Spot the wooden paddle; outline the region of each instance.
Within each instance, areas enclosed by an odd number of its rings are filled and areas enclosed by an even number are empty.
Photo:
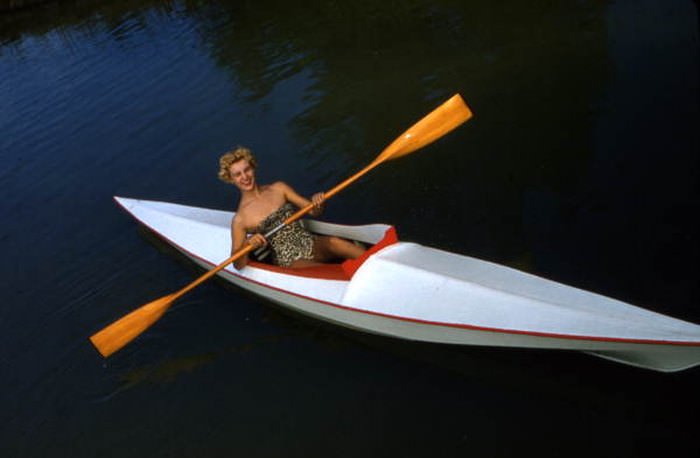
[[[404,156],[438,139],[468,120],[473,115],[460,95],[456,94],[423,118],[391,143],[378,157],[365,168],[325,193],[324,197],[325,201],[338,193],[383,162]],[[90,341],[105,358],[109,356],[123,347],[147,329],[167,311],[174,301],[210,278],[231,263],[244,256],[254,249],[250,244],[239,250],[223,262],[180,290],[142,306],[91,336]],[[274,229],[268,235],[297,220],[313,209],[311,204],[289,217],[278,227]]]

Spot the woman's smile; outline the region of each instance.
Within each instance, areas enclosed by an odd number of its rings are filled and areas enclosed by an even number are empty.
[[[255,185],[255,178],[254,169],[247,160],[241,160],[232,164],[229,169],[230,176],[241,190],[245,191],[252,190]]]

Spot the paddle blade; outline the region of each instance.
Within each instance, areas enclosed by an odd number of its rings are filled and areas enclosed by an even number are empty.
[[[143,306],[137,309],[96,333],[89,338],[96,348],[105,358],[109,356],[122,348],[155,323],[167,310],[173,303],[175,294],[171,294]]]
[[[472,113],[460,94],[456,94],[420,120],[389,145],[378,157],[374,162],[381,162],[398,158],[411,153],[438,139],[462,124],[472,117]]]

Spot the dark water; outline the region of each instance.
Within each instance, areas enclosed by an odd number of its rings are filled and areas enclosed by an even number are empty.
[[[233,207],[237,195],[215,177],[218,154],[239,143],[252,147],[260,157],[262,181],[284,179],[306,194],[329,188],[374,158],[393,138],[454,92],[461,92],[476,114],[469,124],[426,150],[382,167],[336,198],[324,217],[344,223],[386,222],[395,224],[402,238],[511,266],[699,323],[698,255],[699,47],[697,4],[689,0],[555,2],[414,0],[402,2],[164,2],[136,0],[128,2],[62,1],[0,17],[0,241],[2,245],[0,327],[0,457],[98,457],[521,456],[699,456],[700,369],[667,375],[631,368],[579,354],[430,346],[368,337],[290,315],[214,280],[184,298],[144,336],[108,361],[101,360],[86,338],[127,311],[188,284],[200,272],[149,236],[111,202],[113,194],[221,208]]]

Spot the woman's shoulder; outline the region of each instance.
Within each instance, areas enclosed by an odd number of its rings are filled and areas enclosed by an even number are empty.
[[[285,182],[281,181],[276,182],[271,184],[271,189],[273,189],[273,193],[282,195],[286,201],[293,197],[297,194],[294,188]]]
[[[291,187],[286,183],[282,181],[277,181],[267,185],[270,189],[276,191],[280,191],[284,192]]]

